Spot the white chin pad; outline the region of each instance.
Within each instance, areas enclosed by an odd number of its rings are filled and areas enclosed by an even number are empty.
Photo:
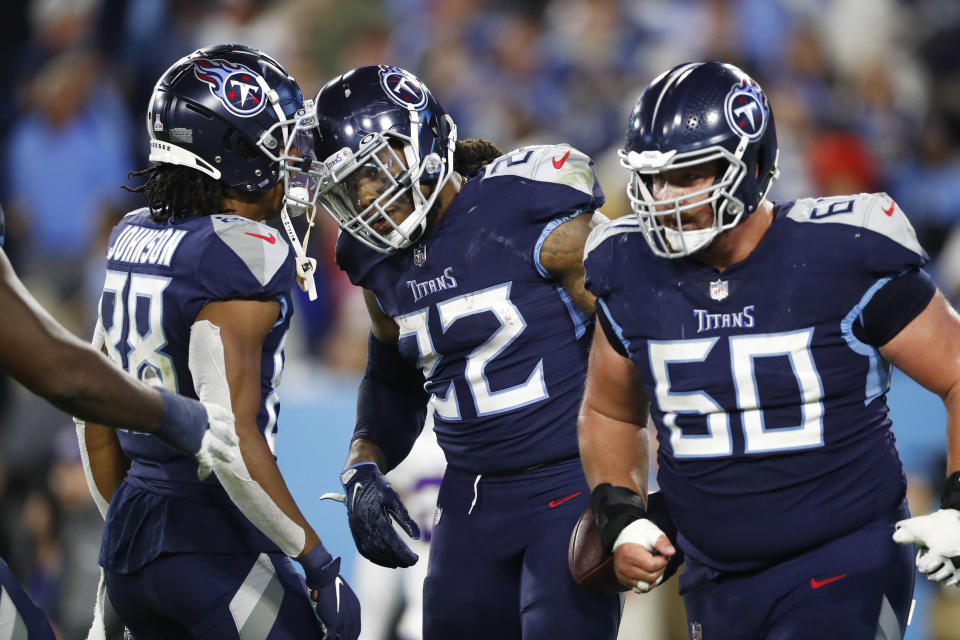
[[[310,196],[308,190],[302,186],[291,186],[285,200],[286,209],[289,216],[296,217],[305,213],[310,206],[306,203],[310,202]]]
[[[304,529],[288,517],[273,501],[256,480],[252,479],[241,456],[235,457],[226,469],[216,466],[215,471],[218,479],[230,498],[247,518],[288,556],[295,557],[302,553],[306,537]],[[197,395],[201,401],[215,403],[227,407],[231,406],[230,393],[225,370],[224,356],[219,327],[206,320],[195,322],[191,328],[188,363]]]

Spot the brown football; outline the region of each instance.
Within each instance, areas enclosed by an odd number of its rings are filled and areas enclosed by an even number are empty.
[[[612,555],[604,553],[599,533],[592,510],[589,506],[578,520],[572,532],[568,548],[568,566],[572,577],[577,584],[584,588],[605,593],[620,593],[630,589],[618,581],[615,575]]]

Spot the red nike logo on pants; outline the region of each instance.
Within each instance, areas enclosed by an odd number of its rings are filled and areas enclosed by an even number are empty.
[[[810,584],[811,588],[817,589],[825,585],[839,580],[846,577],[846,573],[841,575],[837,576],[820,581],[818,581],[811,577]]]
[[[550,508],[554,508],[565,502],[582,494],[584,492],[580,491],[558,500],[551,500],[548,504]]]

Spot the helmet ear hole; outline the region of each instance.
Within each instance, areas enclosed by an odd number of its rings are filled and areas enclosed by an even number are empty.
[[[260,154],[242,135],[238,130],[230,128],[226,131],[223,137],[223,146],[226,151],[238,154],[245,159],[249,161],[257,159]]]

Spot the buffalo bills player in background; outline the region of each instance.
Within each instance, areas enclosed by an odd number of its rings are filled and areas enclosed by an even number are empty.
[[[914,576],[911,550],[892,541],[895,525],[903,524],[903,538],[937,548],[917,561],[922,570],[945,565],[944,556],[957,555],[960,457],[960,320],[922,269],[928,260],[903,212],[883,193],[771,203],[765,196],[777,173],[778,150],[772,111],[759,85],[734,65],[709,62],[679,65],[660,76],[641,94],[628,122],[621,163],[630,171],[628,192],[635,214],[597,229],[588,242],[585,260],[587,288],[596,295],[600,329],[595,333],[579,429],[582,456],[604,542],[612,549],[621,582],[650,584],[664,560],[650,553],[659,532],[644,516],[640,478],[646,477],[646,458],[633,453],[649,409],[659,437],[659,482],[676,525],[686,564],[680,583],[692,638],[900,639],[907,625]],[[939,515],[906,520],[905,483],[884,402],[892,364],[944,399],[948,417],[949,481]]]
[[[294,252],[303,255],[284,208],[294,188],[287,178],[287,163],[299,162],[294,121],[304,110],[299,86],[273,58],[239,44],[201,49],[173,64],[157,82],[146,114],[153,166],[139,173],[150,207],[130,212],[112,232],[107,249],[107,269],[98,327],[106,353],[131,373],[155,378],[166,388],[232,405],[242,456],[227,470],[216,469],[218,482],[199,482],[186,470],[184,458],[155,439],[141,434],[102,432],[87,424],[87,444],[96,439],[98,447],[89,451],[96,491],[109,503],[100,557],[110,601],[138,640],[153,638],[358,638],[360,604],[339,574],[339,560],[327,552],[291,497],[278,470],[273,451],[279,405],[277,388],[284,360],[283,348],[292,310],[290,291],[295,282]],[[294,248],[261,221],[282,215]],[[306,573],[306,586],[288,556],[295,557]]]
[[[589,492],[578,457],[575,425],[592,325],[593,297],[583,289],[582,253],[595,211],[604,201],[590,158],[567,145],[532,146],[503,155],[491,142],[457,139],[454,122],[419,79],[397,67],[372,66],[353,69],[326,84],[316,97],[319,201],[343,229],[337,245],[337,263],[364,292],[372,323],[367,370],[359,391],[357,424],[342,477],[351,530],[360,552],[374,563],[390,567],[409,567],[418,559],[393,529],[391,517],[412,537],[419,529],[383,475],[406,457],[423,425],[428,400],[448,466],[439,491],[424,596],[424,639],[481,638],[615,638],[620,612],[619,598],[581,590],[570,578],[566,564],[567,543],[574,524],[588,503]]]
[[[69,333],[36,302],[18,279],[3,250],[4,214],[0,207],[0,369],[62,410],[117,428],[124,428],[154,435],[185,455],[193,456],[200,464],[202,476],[211,466],[222,465],[237,455],[232,413],[224,407],[206,404],[146,385],[125,374],[101,354]],[[21,588],[5,563],[0,558],[0,628],[12,638],[51,639],[55,636],[45,615]]]

